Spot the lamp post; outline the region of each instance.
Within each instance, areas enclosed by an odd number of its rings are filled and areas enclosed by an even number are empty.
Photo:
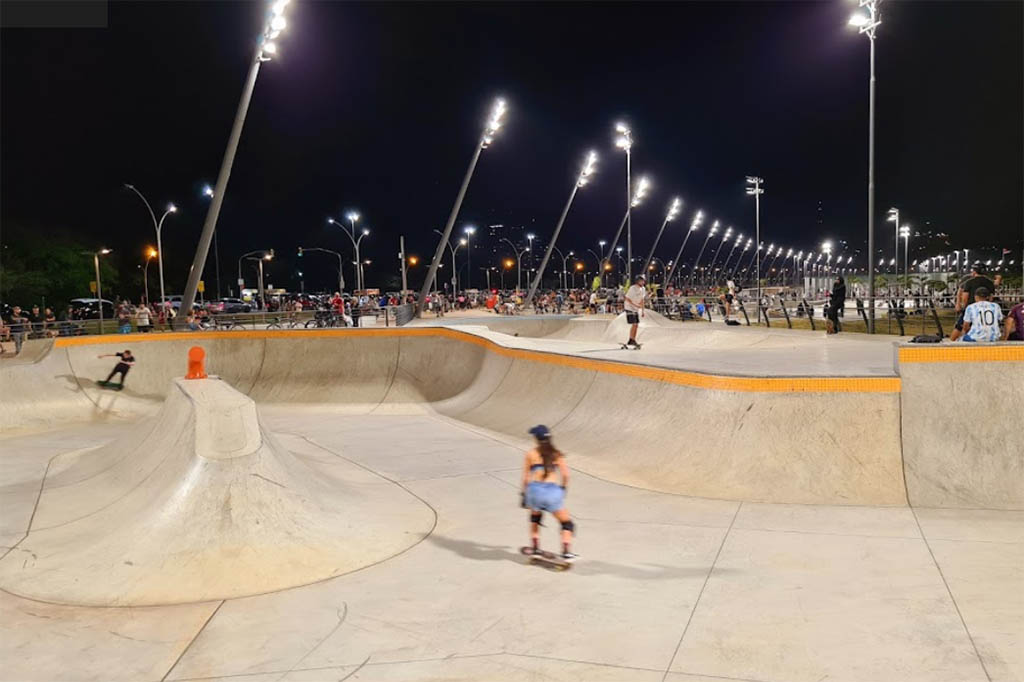
[[[530,251],[530,247],[529,246],[520,251],[519,251],[517,246],[507,238],[502,238],[499,240],[509,244],[516,256],[517,276],[517,290],[521,290],[521,261],[522,255]]]
[[[714,266],[717,261],[718,256],[724,245],[729,239],[732,233],[732,228],[728,227],[724,234],[709,266],[709,272],[711,277],[714,278]]]
[[[615,252],[616,255],[622,264],[622,273],[626,272],[628,267],[626,262],[622,255],[623,247],[619,246],[620,247],[616,247]],[[623,283],[620,277],[620,284]]]
[[[417,316],[421,317],[424,309],[424,305],[431,281],[435,276],[443,255],[444,245],[448,240],[477,163],[483,150],[488,147],[503,124],[507,108],[504,99],[498,98],[494,105],[481,137],[475,148],[468,168],[444,230],[442,237],[437,246],[427,275],[420,292],[417,304]]]
[[[755,218],[756,224],[755,239],[758,245],[758,251],[761,243],[760,236],[760,215],[759,204],[760,196],[765,192],[762,187],[763,179],[756,176],[747,176],[746,181],[747,185],[746,194],[755,196]],[[761,289],[760,264],[758,260],[757,268],[755,273],[757,294],[757,322],[759,325],[761,316]]]
[[[703,220],[703,212],[698,209],[680,247],[675,258],[673,260],[673,265],[666,276],[666,283],[671,280],[681,260],[681,256],[689,238],[694,232],[698,230]]]
[[[910,229],[909,225],[904,225],[900,227],[900,234],[904,239],[905,244],[904,249],[904,274],[908,279],[907,283],[909,287],[909,277],[908,259],[909,243]],[[958,259],[959,261],[959,252],[957,252]]]
[[[217,230],[214,228],[213,240],[215,255],[215,273],[217,297],[219,300],[222,296],[221,289],[221,282],[219,262],[219,243]],[[212,198],[214,193],[212,187],[205,185],[202,192],[203,196],[210,198]]]
[[[272,260],[274,256],[274,249],[267,250],[256,250],[243,254],[238,261],[238,270],[239,292],[240,298],[244,280],[242,273],[242,261],[247,259],[258,261],[258,284],[260,296],[260,305],[261,309],[265,310],[265,289],[263,285],[264,275],[263,266],[263,262]],[[255,254],[259,254],[259,258],[252,258]],[[184,298],[181,304],[184,305]]]
[[[887,222],[894,222],[894,259],[896,263],[896,280],[898,283],[898,245],[900,233],[899,210],[894,207],[889,209],[887,217]]]
[[[339,294],[343,292],[344,288],[343,269],[343,257],[340,252],[318,247],[302,247],[300,246],[297,253],[298,257],[303,257],[305,252],[320,252],[332,254],[338,258],[339,266]]]
[[[598,262],[598,275],[601,280],[601,286],[605,286],[603,262],[604,264],[604,248],[607,244],[607,240],[599,240],[598,244],[600,248],[600,258]]]
[[[626,190],[627,200],[626,204],[627,246],[627,255],[629,262],[626,275],[628,281],[631,281],[631,210],[632,204],[631,188],[632,184],[631,177],[631,149],[633,142],[631,131],[625,123],[619,121],[615,126],[616,133],[615,146],[626,151]]]
[[[546,267],[565,220],[575,197],[579,189],[588,183],[595,170],[597,155],[595,151],[591,150],[587,154],[586,158],[573,186],[556,226],[548,247],[531,285],[527,297],[527,302],[531,302],[540,284]],[[527,238],[529,240],[531,251],[534,235],[528,233]],[[564,258],[563,260],[563,275],[564,273]]]
[[[125,183],[124,186],[138,195],[145,205],[150,214],[155,230],[157,242],[158,263],[161,307],[166,299],[165,295],[163,265],[163,253],[161,236],[163,223],[168,214],[177,213],[177,208],[173,203],[169,203],[165,211],[158,221],[149,203],[139,190],[132,185]]]
[[[476,226],[466,226],[464,229],[467,251],[467,280],[465,288],[470,290],[472,287],[471,245],[471,240],[476,231]]]
[[[262,33],[255,50],[239,104],[212,198],[187,281],[181,304],[181,311],[185,317],[191,312],[194,300],[203,271],[230,175],[242,130],[261,64],[272,59],[277,53],[277,45],[274,41],[287,26],[283,13],[290,0],[276,0],[267,14]],[[158,243],[158,249],[162,251]]]
[[[640,205],[650,190],[650,181],[646,176],[642,176],[638,180],[634,189],[633,195],[626,212],[623,217],[615,237],[612,241],[609,250],[609,258],[611,257],[611,253],[616,250],[623,230],[626,226],[630,219],[631,213],[631,209]]]
[[[733,271],[729,274],[735,279],[736,275],[740,271],[739,267],[742,261],[743,255],[751,246],[753,242],[753,238],[748,238],[744,247],[741,251],[737,258],[736,264],[734,266]]]
[[[743,236],[740,232],[733,241],[733,246],[729,251],[727,255],[726,261],[724,262],[722,267],[723,273],[728,273],[728,264],[730,261],[733,253],[743,240]]]
[[[696,278],[700,260],[708,242],[713,235],[717,233],[719,224],[720,223],[716,220],[705,239],[695,261],[691,275],[691,282],[696,283]]]
[[[860,34],[868,35],[870,43],[869,117],[868,164],[868,197],[867,201],[868,225],[867,265],[868,271],[868,296],[870,301],[867,333],[874,333],[875,310],[874,245],[874,149],[875,127],[875,91],[876,87],[875,70],[875,32],[881,21],[879,9],[879,0],[859,0],[859,6],[862,11],[855,12],[849,19],[849,25],[857,27]]]
[[[159,254],[153,247],[147,247],[145,254],[146,258],[144,268],[144,281],[145,301],[147,305],[151,303],[148,286],[148,269],[151,259]]]
[[[452,260],[452,274],[451,281],[453,296],[457,290],[457,274],[456,255],[458,248],[468,245],[468,239],[462,238],[459,242],[458,246],[453,247],[450,242],[445,242],[451,252]],[[436,229],[432,231],[439,234],[443,234],[440,231]]]
[[[102,248],[97,251],[84,251],[83,254],[92,256],[94,264],[94,271],[96,279],[96,291],[99,315],[99,329],[101,335],[104,331],[104,320],[102,290],[100,272],[99,256],[108,254],[113,251],[108,248]]]
[[[677,197],[672,201],[648,255],[643,264],[642,271],[646,273],[651,262],[654,256],[655,251],[665,229],[668,223],[674,221],[677,217],[682,207],[682,200]]]
[[[370,233],[369,229],[363,228],[358,238],[355,235],[355,224],[362,217],[357,212],[351,211],[346,214],[346,218],[349,222],[350,228],[346,228],[345,224],[342,222],[330,217],[327,220],[328,223],[338,226],[342,231],[350,240],[353,246],[355,255],[355,264],[356,290],[363,290],[363,282],[360,274],[361,270],[360,247],[362,239]],[[343,275],[340,280],[343,288],[344,284]]]

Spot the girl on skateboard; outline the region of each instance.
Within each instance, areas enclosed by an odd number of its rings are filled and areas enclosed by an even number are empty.
[[[578,556],[569,550],[575,527],[564,504],[564,499],[569,476],[569,471],[564,455],[553,446],[549,429],[543,425],[537,425],[528,432],[536,438],[536,447],[525,454],[522,481],[522,506],[530,510],[531,547],[524,548],[524,553],[538,555],[542,553],[539,547],[539,531],[542,514],[545,510],[553,515],[561,524],[562,551],[560,558],[569,564]]]
[[[111,380],[115,375],[120,374],[120,382],[117,389],[123,389],[125,379],[128,372],[135,363],[135,359],[130,350],[126,350],[120,353],[100,355],[97,358],[114,357],[121,358],[106,379],[106,380],[99,382],[101,386],[110,387],[115,387]]]

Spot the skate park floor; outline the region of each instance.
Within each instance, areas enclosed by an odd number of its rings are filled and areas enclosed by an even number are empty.
[[[527,564],[517,549],[527,541],[527,512],[519,508],[520,466],[528,440],[437,414],[378,411],[356,414],[308,404],[258,404],[261,425],[298,459],[322,468],[335,463],[374,478],[406,497],[427,523],[408,531],[407,547],[390,557],[326,580],[251,596],[150,606],[79,607],[0,591],[0,680],[319,682],[347,680],[668,680],[676,682],[787,682],[846,681],[971,682],[1024,680],[1024,512],[990,509],[759,503],[658,492],[573,469],[566,503],[577,523],[577,565],[562,574]],[[19,546],[38,511],[44,481],[56,456],[112,442],[132,432],[133,421],[119,418],[0,438],[0,554],[26,554]],[[554,352],[591,341],[521,336],[504,342]],[[556,549],[558,527],[546,520],[541,546]],[[646,351],[617,353],[618,362],[638,362]],[[623,434],[622,453],[629,455],[629,434]]]

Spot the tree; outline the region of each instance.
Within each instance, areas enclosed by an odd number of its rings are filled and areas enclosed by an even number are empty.
[[[95,277],[91,250],[67,234],[60,231],[32,229],[17,225],[5,227],[0,258],[0,300],[25,307],[35,304],[53,307],[63,305],[72,298],[93,296],[88,285]],[[112,300],[119,284],[118,271],[105,259],[101,258],[101,274],[104,298]]]

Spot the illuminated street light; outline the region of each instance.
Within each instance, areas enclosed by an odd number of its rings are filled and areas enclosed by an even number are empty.
[[[748,238],[744,247],[738,256],[737,261],[732,272],[730,274],[734,279],[739,271],[739,267],[742,261],[743,255],[747,251],[749,250],[752,244],[753,240],[752,238]]]
[[[99,256],[111,254],[112,250],[108,248],[102,248],[96,251],[86,251],[80,252],[84,255],[91,255],[93,258],[96,287],[97,305],[99,313],[99,330],[101,334],[104,332],[104,323],[103,306],[102,289],[100,273]]]
[[[900,234],[904,239],[904,273],[906,279],[909,275],[909,270],[907,262],[909,250],[910,225],[904,225],[900,227]],[[959,252],[957,252],[957,256],[959,261]]]
[[[738,246],[742,243],[743,239],[742,232],[733,240],[733,245],[729,252],[728,252],[726,260],[723,264],[722,269],[723,273],[728,272],[728,265],[734,252]]]
[[[355,229],[355,223],[361,219],[360,213],[351,211],[346,214],[346,218],[349,222],[348,229],[343,222],[330,217],[327,218],[327,222],[340,228],[345,235],[348,236],[354,248],[355,260],[356,290],[364,290],[361,272],[360,246],[362,239],[371,232],[364,227],[357,239]],[[340,277],[340,283],[343,293],[344,287],[344,276]]]
[[[732,234],[732,227],[728,227],[724,234],[709,266],[709,272],[713,278],[714,276],[714,266],[717,261],[718,256],[724,245],[730,238]]]
[[[144,273],[144,283],[145,301],[148,305],[152,302],[149,294],[148,281],[148,268],[151,260],[159,254],[156,249],[150,246],[146,248],[144,254],[145,258]]]
[[[627,226],[630,221],[631,213],[631,209],[639,206],[650,191],[651,184],[649,179],[645,176],[641,176],[635,185],[632,195],[628,203],[627,208],[614,239],[612,240],[609,255],[616,249],[623,230]],[[626,268],[627,276],[630,268],[628,263]],[[627,233],[627,243],[629,236]],[[627,254],[628,252],[628,242],[627,244]]]
[[[698,210],[694,216],[693,220],[675,257],[672,262],[673,264],[666,276],[665,281],[667,283],[671,281],[672,277],[680,262],[683,251],[691,234],[698,230],[703,220],[704,216],[702,210]]]
[[[507,107],[504,99],[498,98],[495,102],[480,139],[475,149],[455,202],[449,215],[442,237],[435,250],[430,267],[419,294],[417,305],[417,316],[422,317],[424,306],[431,282],[435,279],[437,270],[440,265],[445,245],[448,241],[478,161],[483,150],[489,147],[497,133],[504,124]]]
[[[531,284],[527,297],[527,305],[531,305],[557,241],[561,230],[578,190],[587,184],[595,171],[597,156],[596,151],[591,150],[587,154],[580,172],[563,209],[541,263]],[[528,233],[527,237],[530,242],[531,250],[534,235]],[[563,257],[563,276],[565,269],[565,261]]]
[[[874,178],[875,100],[876,81],[875,76],[875,32],[881,21],[879,6],[880,0],[859,0],[859,10],[850,17],[848,24],[857,28],[859,33],[868,36],[870,43],[869,113],[868,158],[867,251],[869,315],[867,323],[867,333],[874,333],[875,311],[875,280],[872,264],[874,249],[874,197],[875,193]]]
[[[631,220],[631,208],[638,205],[638,201],[643,199],[638,192],[631,192],[632,183],[631,174],[631,149],[633,145],[633,140],[630,128],[624,122],[617,122],[615,126],[616,137],[614,146],[626,152],[626,184],[627,196],[626,219],[625,217],[627,236],[627,255],[629,259],[626,276],[627,281],[631,281],[631,265],[632,243]]]
[[[695,282],[696,273],[699,267],[700,259],[710,238],[718,232],[719,221],[716,220],[713,224],[706,237],[699,252],[694,264],[693,269],[691,272],[691,282]]]
[[[747,176],[745,180],[747,185],[746,194],[755,196],[755,216],[756,224],[755,239],[760,250],[760,219],[759,200],[764,191],[762,187],[763,179],[756,176]],[[760,263],[755,254],[755,261],[758,261],[757,267],[755,275],[756,280],[757,310],[757,323],[760,324],[761,312],[761,300],[762,296],[761,291]]]
[[[287,26],[283,15],[289,0],[278,0],[271,5],[264,22],[263,31],[257,43],[238,107],[211,201],[198,243],[183,295],[179,315],[180,319],[185,320],[191,312],[215,230],[247,112],[261,64],[277,53],[277,45],[271,42]]]
[[[668,223],[673,221],[677,218],[683,203],[681,199],[677,197],[672,201],[652,246],[642,268],[642,272],[648,271],[651,262],[654,256],[655,251],[665,229]]]
[[[150,204],[138,189],[132,185],[125,183],[124,187],[134,192],[142,200],[150,214],[156,234],[157,243],[158,263],[160,290],[160,295],[161,307],[166,299],[165,293],[163,268],[162,227],[164,220],[169,214],[178,212],[176,206],[172,203],[168,204],[165,211],[159,220],[157,220]]]

